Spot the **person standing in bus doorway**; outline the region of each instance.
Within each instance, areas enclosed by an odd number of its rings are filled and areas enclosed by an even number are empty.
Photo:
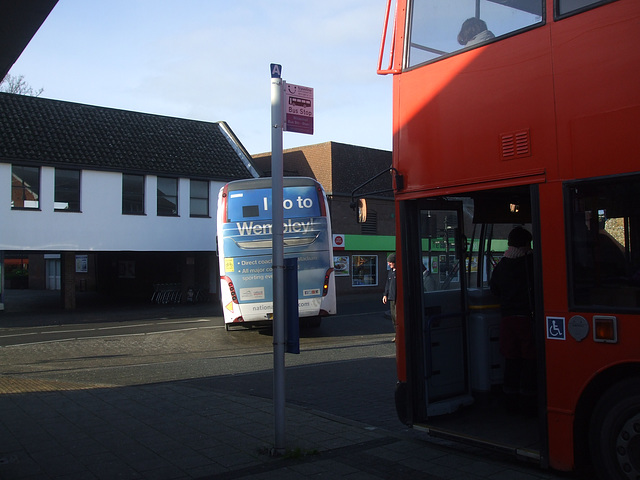
[[[396,330],[396,261],[396,256],[394,252],[387,257],[388,273],[387,279],[382,300],[383,304],[389,304],[390,314],[394,329],[394,333]],[[395,342],[395,335],[392,341]]]
[[[508,248],[494,270],[490,280],[490,291],[499,298],[502,318],[500,328],[500,350],[505,359],[505,365],[503,389],[508,410],[513,411],[520,409],[525,413],[531,414],[535,413],[536,401],[536,357],[533,321],[533,256],[531,248],[532,235],[522,227],[515,227],[508,236]]]

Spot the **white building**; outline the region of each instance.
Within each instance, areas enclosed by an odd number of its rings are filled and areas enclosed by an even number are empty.
[[[183,292],[197,286],[214,294],[218,276],[215,258],[216,207],[217,191],[226,181],[257,176],[251,158],[225,122],[209,123],[10,94],[0,93],[0,258],[4,276],[6,268],[9,282],[0,290],[0,308],[5,287],[27,286],[20,268],[28,266],[28,288],[62,289],[65,308],[75,308],[75,290],[95,290],[117,296],[150,296],[156,284],[174,284]]]

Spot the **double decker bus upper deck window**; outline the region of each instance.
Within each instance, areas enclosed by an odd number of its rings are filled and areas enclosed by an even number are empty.
[[[411,2],[410,15],[409,41],[406,65],[411,67],[462,51],[491,41],[543,22],[543,0],[415,0]]]
[[[607,3],[612,0],[556,0],[556,11],[558,16],[563,16],[582,11],[591,7],[597,6],[600,4]]]

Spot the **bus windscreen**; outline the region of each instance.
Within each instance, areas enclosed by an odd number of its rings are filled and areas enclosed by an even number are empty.
[[[271,188],[230,192],[227,205],[227,222],[234,222],[252,220],[270,220],[272,216],[272,203]],[[312,186],[302,186],[298,187],[285,187],[283,194],[283,204],[284,218],[317,217],[321,215],[321,210],[316,189]]]

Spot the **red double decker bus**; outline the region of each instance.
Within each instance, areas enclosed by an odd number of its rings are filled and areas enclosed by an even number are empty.
[[[402,422],[438,435],[508,451],[559,471],[594,469],[602,479],[640,479],[640,1],[631,0],[389,0],[377,73],[393,75],[393,160],[398,258],[397,409]],[[509,233],[519,225],[532,234],[528,308],[533,347],[526,356],[531,381],[505,387],[505,368],[510,376],[519,355],[510,352],[504,329],[505,300],[491,293],[490,283],[495,268],[510,251]]]

